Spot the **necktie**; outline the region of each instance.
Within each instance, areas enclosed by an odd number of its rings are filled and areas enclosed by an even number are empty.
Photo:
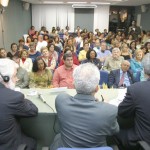
[[[119,84],[119,86],[122,86],[124,82],[124,78],[125,74],[123,71]]]

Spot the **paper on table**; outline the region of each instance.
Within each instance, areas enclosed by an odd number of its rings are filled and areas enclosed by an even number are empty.
[[[13,90],[20,92],[22,90],[18,87],[14,87],[16,88]]]
[[[35,90],[30,90],[28,94],[26,95],[30,96],[34,96],[38,94],[39,93]]]
[[[127,91],[127,88],[123,89],[118,89],[118,94],[117,98],[110,100],[109,103],[113,105],[118,106],[123,100]]]
[[[61,87],[57,88],[52,88],[51,87],[50,92],[55,92],[53,93],[58,92],[65,92],[67,89],[67,87]]]

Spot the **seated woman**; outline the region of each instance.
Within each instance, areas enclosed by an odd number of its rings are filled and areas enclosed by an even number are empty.
[[[133,59],[131,59],[130,63],[131,69],[133,72],[133,76],[136,77],[137,72],[140,71],[142,72],[143,71],[143,67],[141,61],[142,63],[143,55],[143,51],[141,50],[136,50],[135,53],[135,58]]]
[[[95,50],[89,50],[86,55],[86,57],[87,59],[81,62],[84,63],[90,63],[88,62],[95,64],[98,68],[100,70],[102,66],[100,61],[97,57],[96,59],[97,55],[97,52],[96,54]]]
[[[55,45],[54,44],[50,44],[49,49],[48,47],[49,54],[50,56],[55,58],[56,62],[58,62],[58,54],[55,50],[54,47],[55,49]]]
[[[7,58],[8,56],[11,60],[13,56],[19,56],[19,54],[18,47],[16,43],[12,43],[11,46],[11,52],[8,52],[7,54]]]
[[[32,61],[33,63],[34,61],[37,57],[41,56],[41,52],[37,51],[36,50],[36,46],[34,42],[31,42],[29,45],[30,50],[28,50],[29,56],[30,59],[31,57]]]
[[[133,59],[135,57],[136,45],[136,41],[132,41],[130,44],[129,49],[130,47],[130,54],[131,52]]]
[[[132,59],[132,54],[130,53],[129,48],[127,44],[123,44],[121,48],[121,56],[125,57],[124,58],[124,60],[128,60]]]
[[[32,71],[34,71],[30,73],[29,78],[29,87],[32,88],[49,88],[47,87],[51,86],[52,76],[51,70],[50,72],[46,67],[46,64],[42,58],[38,58],[34,61]]]
[[[56,61],[54,56],[49,54],[48,48],[47,47],[43,47],[41,50],[42,56],[41,57],[44,61],[46,64],[46,68],[48,69],[53,73],[56,67]]]
[[[24,50],[21,51],[20,56],[20,66],[25,69],[28,71],[26,72],[31,72],[32,70],[33,62],[32,64],[32,59],[28,57],[29,55],[28,56],[28,51],[24,49]]]
[[[32,40],[30,36],[29,35],[26,39],[26,42],[25,44],[28,48]]]
[[[73,64],[78,65],[80,64],[78,60],[77,56],[75,52],[71,51],[70,46],[66,46],[66,48],[65,48],[63,53],[61,53],[60,57],[59,61],[60,60],[59,66],[63,65],[64,63],[63,59],[63,55],[66,53],[71,52],[73,57]]]
[[[55,46],[58,46],[62,52],[63,48],[62,43],[61,44],[59,36],[55,36],[57,37],[54,37]]]

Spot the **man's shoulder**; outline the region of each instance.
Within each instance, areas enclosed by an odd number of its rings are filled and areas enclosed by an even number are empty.
[[[103,102],[101,102],[100,104],[101,110],[100,108],[101,112],[103,110],[107,115],[111,115],[109,114],[114,115],[115,114],[116,115],[118,110],[117,106],[107,103]]]
[[[56,72],[57,71],[58,72],[64,70],[65,70],[65,65],[64,64],[60,66],[54,71]]]
[[[124,57],[123,56],[119,56],[119,60],[123,61],[124,59]]]
[[[113,57],[111,56],[109,56],[105,59],[108,61],[112,61],[113,59]]]
[[[74,70],[77,66],[78,65],[73,64],[73,68]]]
[[[145,88],[150,88],[150,81],[144,81],[140,82],[137,82],[133,84],[128,88],[133,90],[137,89],[141,89],[140,90],[142,89],[142,91],[144,87]],[[149,84],[149,87],[148,86]]]
[[[17,74],[18,72],[23,74],[28,72],[23,68],[20,66],[18,69]]]
[[[4,93],[3,94],[2,96],[6,98],[10,98],[12,100],[17,100],[24,97],[22,93],[20,92],[15,91],[8,88],[7,88],[3,87],[5,88],[0,88],[0,93]]]
[[[120,73],[120,69],[114,69],[116,70],[111,70],[111,71],[113,74]]]
[[[72,96],[70,96],[69,94],[66,93],[62,93],[60,94],[56,97],[56,104],[61,103],[61,104],[64,103],[64,101],[68,101]],[[62,102],[63,101],[63,102]]]

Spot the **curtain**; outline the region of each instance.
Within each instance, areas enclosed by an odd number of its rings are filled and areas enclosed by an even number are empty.
[[[69,26],[71,31],[74,31],[74,9],[70,6],[72,5],[41,5],[33,4],[32,7],[32,25],[35,26],[36,30],[40,30],[41,26],[45,26],[50,33],[52,28],[52,27],[56,27],[58,26],[62,29],[66,29],[64,28],[68,25]]]
[[[102,6],[98,6],[98,7],[94,9],[94,30],[98,28],[100,31],[101,32],[103,32],[105,28],[106,29],[107,29],[108,32],[109,20],[109,12],[110,6],[108,5],[100,5]]]

